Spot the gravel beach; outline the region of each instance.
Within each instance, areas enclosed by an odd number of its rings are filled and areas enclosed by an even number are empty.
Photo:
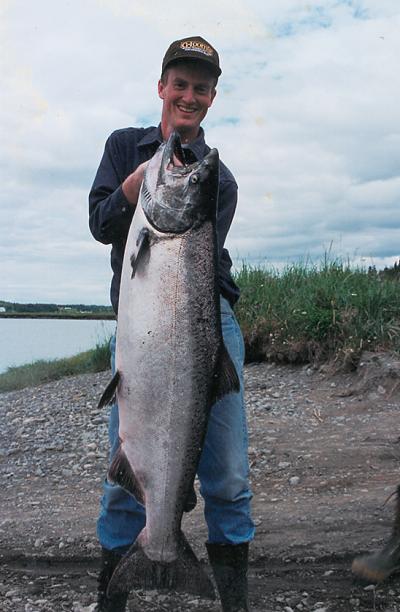
[[[394,502],[383,503],[400,482],[399,464],[400,450],[400,363],[386,355],[365,354],[356,372],[333,374],[329,368],[298,367],[266,363],[246,365],[245,373],[250,439],[250,462],[254,495],[253,508],[257,531],[250,558],[250,598],[254,612],[326,612],[383,610],[400,611],[400,581],[396,576],[378,587],[355,583],[350,570],[354,554],[380,547],[390,533]],[[0,506],[0,610],[13,612],[90,611],[94,608],[99,550],[94,529],[107,461],[107,412],[97,410],[97,402],[110,377],[110,372],[66,378],[49,384],[0,395],[0,475],[2,492]],[[131,611],[219,611],[218,603],[176,593],[132,592],[129,603]],[[184,518],[183,529],[201,560],[206,564],[205,546],[206,534],[201,501],[195,510]]]

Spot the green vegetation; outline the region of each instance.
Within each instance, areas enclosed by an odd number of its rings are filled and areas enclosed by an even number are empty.
[[[24,388],[30,386],[36,386],[48,382],[60,379],[66,376],[75,375],[92,372],[104,371],[110,367],[110,361],[109,340],[104,340],[102,343],[98,342],[95,348],[72,357],[49,361],[41,360],[21,366],[8,368],[6,372],[0,375],[0,392],[4,392]]]
[[[296,363],[319,362],[334,360],[341,366],[356,367],[362,350],[387,350],[400,353],[400,270],[397,264],[392,268],[378,273],[373,267],[368,270],[355,269],[342,262],[325,260],[320,266],[310,265],[290,265],[282,272],[244,266],[235,276],[242,293],[236,310],[245,338],[247,360],[271,360]]]
[[[327,259],[319,265],[292,265],[281,271],[243,266],[234,276],[243,293],[235,310],[245,338],[247,361],[268,360],[296,363],[335,361],[337,367],[356,367],[363,350],[375,351],[386,350],[400,354],[400,262],[391,268],[378,272],[372,266],[368,270],[355,268],[340,261],[331,261]],[[91,350],[71,358],[52,361],[40,361],[20,367],[10,368],[0,376],[0,392],[39,384],[70,375],[103,370],[109,367],[109,354],[108,341],[104,341]]]

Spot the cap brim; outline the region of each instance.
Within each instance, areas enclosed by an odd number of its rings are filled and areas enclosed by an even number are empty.
[[[212,62],[204,58],[198,57],[198,55],[194,56],[188,54],[183,57],[182,56],[170,59],[166,64],[162,66],[162,72],[164,72],[167,68],[176,63],[188,61],[196,62],[201,64],[205,66],[217,77],[218,77],[222,74],[222,70]]]

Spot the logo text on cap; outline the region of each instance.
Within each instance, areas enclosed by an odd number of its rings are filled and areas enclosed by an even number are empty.
[[[188,40],[181,43],[180,46],[183,50],[188,51],[194,51],[202,53],[208,56],[212,56],[214,54],[214,50],[208,45],[201,42],[197,41]]]

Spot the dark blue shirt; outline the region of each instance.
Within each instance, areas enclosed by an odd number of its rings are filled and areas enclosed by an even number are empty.
[[[139,165],[152,157],[163,140],[160,127],[120,129],[112,133],[106,143],[104,153],[89,195],[89,225],[94,238],[104,244],[112,244],[111,255],[111,265],[113,272],[110,295],[113,308],[117,314],[122,264],[126,241],[134,210],[122,191],[122,183]],[[237,183],[228,168],[220,161],[220,179],[217,218],[217,228],[219,251],[219,280],[221,293],[233,305],[239,297],[239,291],[230,274],[232,264],[228,251],[223,246],[235,212],[237,201]],[[205,143],[204,132],[201,128],[198,138],[183,148],[189,150],[194,157],[193,161],[203,159],[210,149]]]

